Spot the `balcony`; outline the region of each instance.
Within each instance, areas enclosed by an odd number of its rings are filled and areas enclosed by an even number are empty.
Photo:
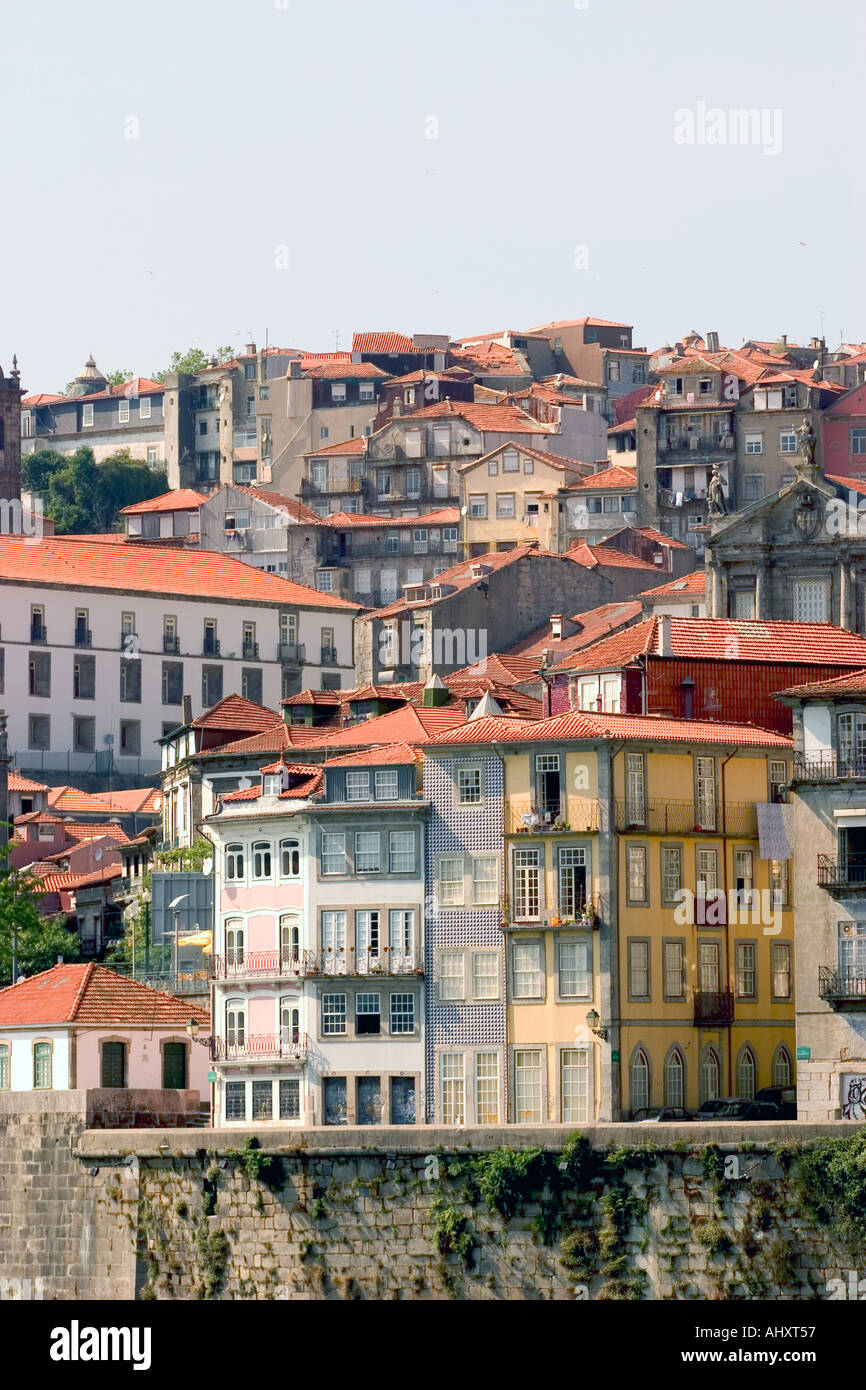
[[[213,1061],[267,1062],[276,1061],[286,1061],[303,1062],[308,1052],[308,1039],[306,1034],[289,1035],[285,1034],[248,1034],[229,1038],[217,1037],[211,1039],[210,1056]]]
[[[836,859],[826,855],[818,855],[818,886],[833,891],[866,893],[866,854],[853,854]]]
[[[321,665],[336,665],[338,660],[337,649],[333,647],[321,647]]]
[[[505,806],[505,834],[529,833],[533,834],[596,831],[599,827],[599,806],[597,800],[572,797],[562,797],[558,809],[541,809],[528,799],[510,799]]]
[[[245,660],[259,660],[259,643],[252,641],[244,641],[242,649],[242,658]]]
[[[659,440],[659,453],[668,458],[691,457],[728,451],[734,446],[723,441],[731,435],[724,435],[719,437],[691,435],[692,436],[664,438]],[[663,462],[658,466],[665,466]]]
[[[230,952],[225,955],[213,955],[211,962],[211,978],[218,980],[240,980],[258,978],[298,977],[315,972],[316,957],[310,952],[272,950],[261,952]]]
[[[277,659],[281,662],[298,665],[304,664],[306,660],[305,653],[305,645],[294,642],[279,642],[277,650]]]
[[[419,952],[405,952],[384,947],[381,952],[345,950],[326,950],[313,957],[312,965],[306,973],[323,976],[394,976],[423,974],[423,955]]]
[[[357,495],[369,490],[369,480],[365,477],[343,477],[322,482],[315,482],[309,479],[301,479],[301,495],[330,496],[346,494]]]
[[[618,831],[631,830],[663,834],[676,833],[683,834],[700,833],[734,835],[748,838],[757,836],[757,812],[754,804],[727,802],[723,814],[721,805],[702,805],[689,801],[648,801],[641,805],[618,799],[616,803],[616,827]]]
[[[43,644],[47,642],[47,629],[44,624],[31,624],[30,637],[31,644]]]
[[[163,654],[179,654],[179,638],[168,634],[164,634],[163,639]]]
[[[202,653],[204,657],[213,656],[220,656],[220,640],[206,635],[203,642]]]
[[[74,646],[77,648],[90,648],[92,645],[92,631],[88,629],[76,627],[74,635]]]
[[[731,1025],[734,1014],[734,997],[731,991],[699,991],[694,993],[694,1026],[718,1027]]]
[[[808,757],[801,755],[795,756],[793,768],[793,779],[812,782],[819,782],[839,780],[866,780],[866,758],[859,756],[845,756],[829,750],[821,754]]]
[[[866,975],[858,975],[847,971],[821,966],[819,970],[818,991],[820,997],[831,1005],[834,1010],[842,1012],[866,1010]]]

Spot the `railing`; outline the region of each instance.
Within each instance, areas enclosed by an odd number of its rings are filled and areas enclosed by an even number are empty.
[[[259,644],[256,642],[247,642],[243,644],[242,651],[243,659],[259,660]]]
[[[621,830],[642,830],[648,833],[702,833],[729,834],[747,837],[757,836],[757,812],[754,804],[727,802],[723,816],[721,803],[713,807],[690,801],[647,801],[641,807],[625,799],[616,801],[616,829]]]
[[[210,1050],[211,1060],[218,1061],[247,1060],[270,1060],[303,1061],[308,1051],[308,1039],[306,1034],[289,1035],[290,1029],[284,1034],[248,1034],[241,1037],[211,1037]]]
[[[552,809],[542,810],[528,799],[523,800],[511,799],[505,804],[505,830],[506,834],[525,833],[549,833],[593,831],[599,829],[599,805],[597,800],[562,796],[558,811]]]
[[[730,1025],[734,1015],[734,997],[731,991],[696,991],[694,995],[694,1025],[715,1026]]]
[[[74,646],[77,648],[90,648],[92,645],[92,632],[90,629],[76,628],[74,636]]]
[[[113,962],[108,960],[101,963],[107,968],[116,973],[143,983],[157,990],[179,996],[188,995],[203,995],[209,993],[209,975],[206,969],[191,971],[160,971],[148,969],[137,963],[134,973],[130,962]],[[158,946],[153,953],[160,955]]]
[[[44,626],[31,626],[30,637],[30,642],[34,644],[39,644],[47,642],[47,628]]]
[[[837,1009],[866,1009],[866,976],[822,966],[819,969],[818,993],[820,997]]]
[[[315,960],[313,953],[294,950],[282,951],[275,950],[254,952],[230,952],[225,955],[212,956],[210,973],[212,978],[220,980],[260,976],[298,976],[314,972]]]
[[[818,885],[827,888],[866,890],[866,854],[851,855],[837,859],[822,854],[818,856]]]
[[[328,495],[337,495],[345,493],[360,493],[364,491],[369,480],[365,478],[345,478],[329,480],[325,483],[318,483],[305,478],[301,482],[301,492],[319,496]]]
[[[121,652],[138,652],[139,639],[137,633],[121,633],[119,644],[119,648]]]
[[[321,647],[321,665],[336,665],[338,657],[336,648],[330,647]]]
[[[313,965],[308,973],[327,976],[341,976],[350,975],[373,976],[379,975],[388,976],[423,973],[423,955],[419,952],[403,952],[395,949],[383,948],[381,952],[345,950],[326,950],[313,957]]]
[[[179,637],[163,634],[163,654],[179,654]]]
[[[205,638],[203,642],[202,652],[203,656],[218,656],[220,653],[220,640],[215,638]]]
[[[848,779],[866,779],[866,757],[841,755],[835,752],[828,751],[815,756],[795,755],[793,770],[794,779],[818,782],[827,780]]]
[[[277,655],[277,659],[282,662],[289,662],[298,664],[302,664],[306,661],[305,654],[305,645],[294,642],[278,643]]]
[[[691,436],[676,438],[668,438],[664,452],[668,455],[677,455],[703,453],[718,451],[730,446],[723,445],[721,437]]]

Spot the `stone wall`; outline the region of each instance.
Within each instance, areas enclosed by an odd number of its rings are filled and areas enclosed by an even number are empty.
[[[87,1127],[94,1106],[82,1092],[39,1099],[45,1113],[7,1095],[0,1118],[0,1279],[43,1278],[48,1298],[551,1299],[827,1298],[829,1281],[858,1270],[857,1257],[838,1236],[810,1219],[776,1147],[841,1131],[795,1123],[768,1125],[653,1127],[651,1149],[646,1126],[599,1125],[575,1145],[566,1128],[475,1130],[420,1129],[272,1131],[259,1135],[264,1149],[246,1147],[250,1132],[202,1130],[95,1130]]]

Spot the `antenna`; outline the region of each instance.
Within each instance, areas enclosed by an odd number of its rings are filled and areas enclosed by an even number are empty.
[[[340,334],[339,329],[335,330],[335,352],[339,351]]]

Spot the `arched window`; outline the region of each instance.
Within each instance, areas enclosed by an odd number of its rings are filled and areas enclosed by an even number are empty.
[[[280,1027],[281,1043],[286,1046],[297,1044],[300,1036],[299,1017],[299,1009],[292,1000],[282,999],[280,1003]]]
[[[245,935],[242,919],[227,919],[225,925],[226,962],[227,967],[236,969],[242,966],[244,961]]]
[[[682,1054],[677,1046],[673,1046],[669,1052],[665,1064],[665,1105],[673,1107],[683,1107],[685,1103],[685,1065]]]
[[[225,876],[227,881],[236,881],[244,878],[244,852],[242,844],[231,844],[226,847],[225,856]]]
[[[754,1053],[749,1045],[745,1045],[741,1051],[737,1066],[738,1098],[750,1100],[754,1098],[756,1088],[757,1070],[757,1065]]]
[[[701,1059],[700,1096],[701,1102],[720,1099],[721,1074],[719,1058],[715,1050],[711,1047],[705,1047]]]
[[[226,1002],[226,1045],[228,1053],[244,1051],[246,1036],[246,1006],[244,1002],[239,1000]]]
[[[255,842],[252,848],[252,877],[257,880],[270,878],[272,870],[272,854],[270,842]]]
[[[290,963],[295,964],[299,961],[300,951],[300,917],[296,914],[283,914],[280,919],[280,942],[281,962],[285,965]]]
[[[790,1054],[785,1046],[781,1044],[777,1047],[774,1057],[772,1071],[773,1085],[787,1090],[792,1086],[792,1066]]]
[[[630,1068],[630,1104],[632,1116],[638,1110],[648,1107],[650,1090],[649,1081],[650,1075],[648,1058],[642,1047],[638,1047],[632,1057]]]
[[[280,872],[282,877],[296,879],[300,877],[300,847],[298,839],[283,839],[280,843]]]

